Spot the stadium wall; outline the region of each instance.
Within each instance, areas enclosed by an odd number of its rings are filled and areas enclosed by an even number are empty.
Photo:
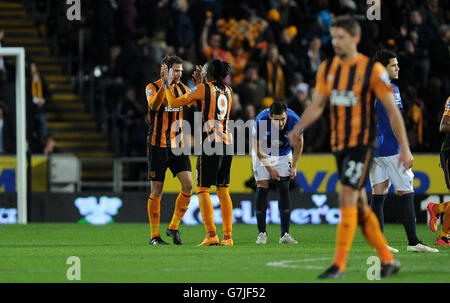
[[[323,154],[321,155],[304,155],[300,158],[298,166],[298,173],[296,179],[303,191],[309,193],[327,193],[339,191],[340,187],[337,176],[335,161],[333,156],[329,154]],[[435,154],[421,154],[419,155],[414,155],[415,159],[413,170],[415,175],[414,184],[415,192],[422,194],[448,194],[442,170],[439,166],[439,155]],[[251,156],[234,156],[232,165],[230,190],[234,193],[252,193],[251,189],[245,186],[245,182],[253,176]],[[14,191],[16,184],[15,179],[16,157],[0,157],[0,192],[9,192]],[[32,188],[33,192],[46,192],[48,188],[47,179],[47,162],[46,157],[40,156],[33,156],[32,161]],[[178,180],[172,176],[168,169],[164,187],[164,193],[178,193],[180,188]],[[191,157],[191,162],[193,170],[193,177],[195,178],[196,157]],[[369,193],[371,190],[369,181],[366,188]],[[393,192],[392,186],[389,192]],[[216,190],[212,187],[212,191]]]
[[[148,223],[147,206],[148,193],[122,193],[105,192],[101,193],[34,193],[29,196],[30,200],[28,212],[29,223],[42,222],[71,222],[87,223],[99,225],[117,222],[123,222]],[[338,224],[340,217],[336,193],[323,194],[319,193],[306,193],[292,192],[291,218],[292,224]],[[233,205],[233,223],[256,224],[253,201],[254,194],[231,194]],[[17,198],[15,193],[0,193],[0,224],[17,223]],[[450,200],[450,195],[433,195],[417,194],[415,200],[416,219],[418,223],[424,223],[428,221],[426,207],[429,202],[441,203]],[[193,194],[188,210],[183,219],[183,223],[189,225],[202,224],[197,195]],[[161,222],[166,223],[170,222],[177,194],[164,194],[161,203]],[[389,195],[385,204],[385,223],[398,223],[398,199],[393,195]],[[268,223],[280,223],[276,192],[271,191],[269,195],[268,213],[267,217]],[[211,197],[214,208],[215,224],[222,224],[219,201],[217,195],[212,193]]]

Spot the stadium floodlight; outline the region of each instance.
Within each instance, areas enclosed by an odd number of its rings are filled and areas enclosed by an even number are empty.
[[[26,167],[27,163],[26,158],[26,106],[25,83],[25,49],[22,47],[0,47],[0,56],[12,56],[16,58],[16,140],[16,186],[17,198],[18,220],[18,224],[27,224],[27,184]]]

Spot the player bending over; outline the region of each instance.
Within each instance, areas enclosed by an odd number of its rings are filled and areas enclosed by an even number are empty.
[[[295,178],[297,170],[297,164],[303,149],[303,133],[298,137],[298,141],[294,146],[294,157],[287,136],[300,119],[292,110],[286,108],[284,104],[279,102],[275,102],[267,109],[263,110],[255,119],[253,130],[253,138],[252,163],[257,187],[255,197],[255,203],[258,231],[257,244],[267,244],[266,220],[267,198],[269,190],[269,182],[272,178],[276,184],[278,195],[278,204],[281,221],[281,235],[278,243],[283,243],[294,244],[299,243],[289,234],[290,218],[291,211],[290,202],[289,183],[291,179]]]

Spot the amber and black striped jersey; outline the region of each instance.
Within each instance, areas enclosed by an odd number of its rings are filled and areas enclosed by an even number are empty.
[[[148,143],[154,146],[158,146],[163,148],[170,147],[177,147],[177,143],[175,139],[177,135],[181,135],[181,141],[178,147],[183,148],[183,143],[181,122],[183,118],[183,108],[182,106],[174,108],[169,105],[165,95],[165,91],[162,87],[162,81],[158,79],[158,81],[148,84],[145,89],[148,105],[149,130],[147,138]],[[176,96],[180,96],[186,93],[189,89],[186,85],[179,83],[172,85],[171,90]],[[179,123],[178,131],[176,131],[176,123]]]
[[[442,146],[441,147],[441,151],[448,150],[450,149],[450,133],[445,133],[445,134]],[[450,117],[450,97],[448,97],[446,101],[443,116],[445,116]]]
[[[209,83],[202,83],[196,86],[186,94],[178,97],[172,91],[167,91],[166,94],[170,104],[175,107],[196,103],[197,101],[197,108],[201,108],[203,125],[206,125],[206,132],[209,138],[211,133],[214,133],[215,142],[223,142],[226,144],[230,144],[233,142],[231,133],[228,126],[232,101],[232,91],[231,87],[227,86],[222,90],[215,86],[213,81]]]
[[[343,61],[337,56],[329,60],[324,61],[319,68],[316,78],[316,93],[326,96],[330,99],[331,129],[331,139],[330,137],[331,148],[333,152],[357,146],[371,146],[375,147],[376,131],[376,114],[374,105],[375,99],[374,95],[379,99],[385,99],[393,90],[389,83],[389,77],[385,69],[381,63],[372,61],[366,56],[358,53],[358,57],[354,60],[350,61]]]

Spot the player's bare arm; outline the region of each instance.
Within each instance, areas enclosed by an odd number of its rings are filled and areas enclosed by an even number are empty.
[[[394,98],[392,94],[388,94],[386,98],[380,99],[387,114],[391,123],[392,128],[399,144],[400,145],[399,164],[403,164],[405,170],[411,168],[413,165],[414,159],[410,150],[404,122],[400,112],[397,106],[396,106]]]
[[[297,123],[293,130],[289,134],[289,143],[294,147],[302,131],[313,123],[320,117],[324,110],[328,99],[326,96],[318,93],[315,94],[313,101],[309,107],[305,110],[301,117],[301,121]]]
[[[439,130],[440,132],[449,133],[450,133],[450,116],[443,115],[440,123]]]
[[[293,179],[296,177],[297,171],[298,161],[301,156],[303,150],[304,142],[304,137],[302,133],[299,137],[298,135],[298,140],[296,144],[293,147],[293,161],[290,173],[290,178]]]

